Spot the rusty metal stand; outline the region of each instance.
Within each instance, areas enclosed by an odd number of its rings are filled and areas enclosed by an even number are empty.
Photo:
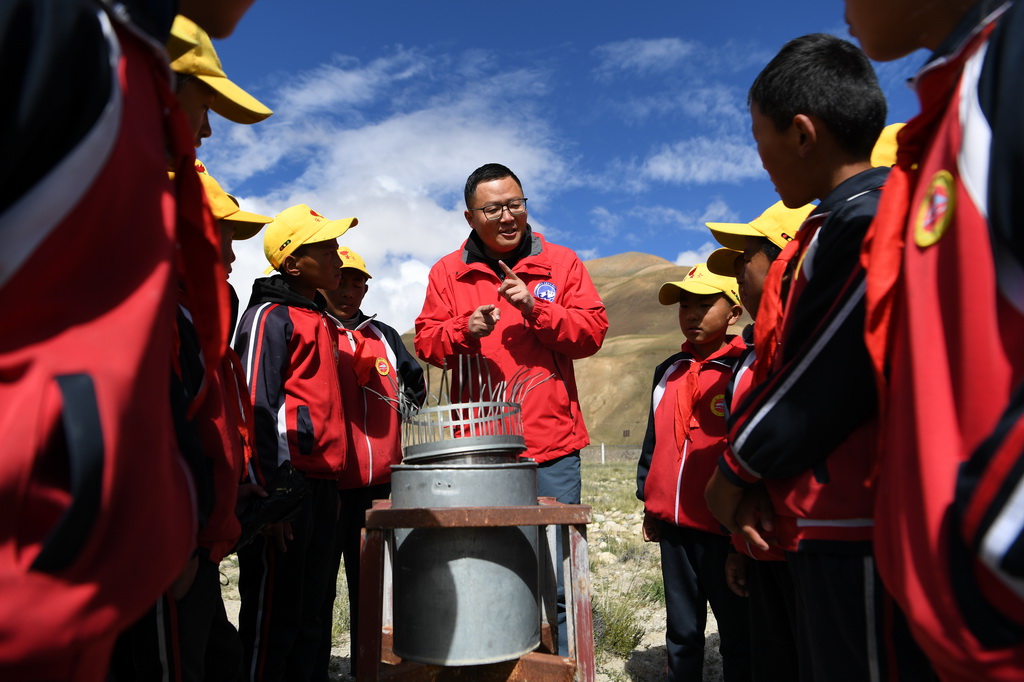
[[[536,506],[394,509],[388,500],[378,500],[366,515],[366,526],[363,532],[360,563],[359,633],[357,658],[360,681],[375,682],[386,680],[420,681],[475,680],[547,682],[557,680],[591,682],[595,681],[595,667],[586,525],[591,520],[591,507],[583,505],[565,505],[548,498],[539,498]],[[504,527],[539,525],[548,556],[541,556],[542,633],[540,648],[516,660],[495,664],[453,667],[421,664],[400,660],[392,650],[392,582],[387,570],[395,529]],[[557,529],[562,535],[563,563],[569,657],[557,656],[557,620],[555,616],[554,533]]]

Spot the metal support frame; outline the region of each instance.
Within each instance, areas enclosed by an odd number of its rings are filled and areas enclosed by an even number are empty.
[[[595,666],[586,524],[591,520],[591,507],[584,505],[565,505],[548,498],[539,498],[535,506],[394,509],[389,500],[379,500],[367,511],[361,546],[357,665],[361,681],[401,680],[405,681],[478,680],[595,682]],[[393,589],[389,571],[395,529],[504,527],[538,525],[546,552],[541,552],[541,611],[542,625],[541,648],[548,652],[534,651],[516,660],[486,665],[451,667],[421,664],[401,660],[391,651]],[[557,620],[555,616],[555,560],[562,561],[566,595],[568,659],[557,656]],[[562,557],[556,557],[555,531],[562,534]]]

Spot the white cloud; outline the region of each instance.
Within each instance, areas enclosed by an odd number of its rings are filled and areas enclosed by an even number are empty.
[[[709,222],[734,222],[738,221],[738,214],[728,206],[726,202],[721,199],[715,198],[706,207],[703,213],[699,218],[700,223]]]
[[[719,182],[735,183],[760,177],[763,171],[756,149],[748,142],[734,138],[717,138],[702,136],[664,146],[645,160],[641,168],[641,174],[647,179],[664,182],[686,184],[705,184]]]
[[[338,56],[332,64],[323,64],[312,70],[301,74],[282,88],[275,99],[282,102],[290,115],[306,115],[312,113],[337,109],[350,110],[356,105],[366,103],[387,95],[389,87],[417,77],[425,75],[429,65],[427,58],[414,51],[398,50],[395,54],[376,59],[363,66],[355,58]]]
[[[681,40],[677,38],[648,39],[635,39],[605,44],[594,49],[593,53],[598,58],[599,63],[595,70],[596,77],[601,80],[608,80],[619,73],[644,75],[668,71],[677,66],[700,49],[696,43]]]
[[[613,237],[620,233],[623,221],[622,216],[612,213],[608,208],[601,206],[592,208],[589,214],[591,222],[596,228],[597,232],[604,237]]]
[[[630,124],[641,124],[650,118],[682,116],[692,120],[703,127],[724,134],[736,135],[749,128],[749,114],[746,103],[746,94],[733,87],[722,84],[687,86],[656,95],[613,100],[611,104]]]
[[[737,213],[733,210],[720,198],[711,198],[706,206],[698,211],[682,211],[675,208],[662,206],[640,207],[632,212],[638,219],[657,229],[661,226],[668,226],[682,231],[693,232],[707,232],[706,222],[724,222],[736,220]]]
[[[689,250],[680,252],[675,260],[675,265],[686,265],[691,266],[700,263],[705,262],[709,255],[718,248],[718,245],[709,241],[694,250]]]

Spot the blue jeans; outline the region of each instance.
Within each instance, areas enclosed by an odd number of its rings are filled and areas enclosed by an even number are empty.
[[[558,502],[566,504],[580,504],[581,495],[580,455],[578,450],[561,457],[538,464],[538,497],[554,497]],[[557,533],[556,566],[557,593],[558,647],[560,656],[568,656],[568,651],[564,579],[561,560],[562,552],[562,544],[561,533]]]

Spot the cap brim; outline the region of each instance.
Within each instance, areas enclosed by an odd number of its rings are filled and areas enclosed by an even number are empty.
[[[743,252],[727,248],[720,248],[710,254],[706,262],[708,270],[714,274],[727,277],[735,277],[735,264],[736,258],[742,255]]]
[[[733,298],[721,289],[695,281],[688,280],[679,282],[668,282],[663,284],[659,292],[659,302],[663,305],[671,305],[679,302],[681,297],[681,292],[686,291],[700,296],[716,294],[723,294],[730,300]]]
[[[705,224],[710,230],[717,241],[723,246],[729,249],[742,252],[745,247],[745,238],[749,236],[758,237],[766,236],[747,223],[709,223]]]
[[[345,234],[351,227],[358,225],[358,219],[354,217],[329,221],[301,243],[306,244],[315,243],[337,238]]]
[[[222,220],[233,223],[234,231],[232,239],[235,241],[247,240],[259,233],[266,224],[272,222],[273,218],[241,210]]]
[[[365,275],[367,279],[373,278],[366,269],[362,268],[352,265],[343,265],[341,269],[343,270],[347,269],[354,270],[361,273]]]
[[[253,124],[268,118],[273,112],[254,97],[225,77],[206,75],[195,75],[198,79],[210,86],[218,95],[211,106],[212,110],[221,116],[233,122],[241,124]]]
[[[681,283],[677,282],[666,282],[660,287],[658,298],[660,304],[665,305],[670,305],[680,302]]]

